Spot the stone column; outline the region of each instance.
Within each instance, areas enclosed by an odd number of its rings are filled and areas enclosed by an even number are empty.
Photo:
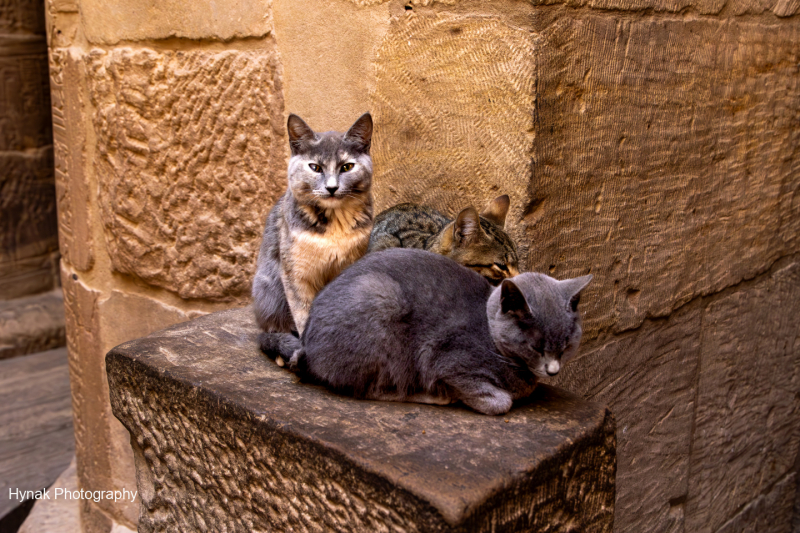
[[[47,72],[47,59],[43,7],[40,2],[27,0],[13,0],[0,3],[0,301],[44,292],[58,286],[57,264],[58,260],[55,192],[53,176],[52,133],[49,111],[50,102]]]
[[[139,1],[91,1],[47,0],[47,9],[58,200],[62,282],[64,286],[74,412],[79,486],[89,490],[135,490],[133,457],[127,432],[111,413],[103,356],[113,346],[177,322],[246,301],[265,214],[285,186],[286,144],[280,76],[268,1],[242,2],[237,9],[211,13],[207,2],[169,2],[143,10]],[[115,523],[136,529],[138,502],[83,502],[82,517],[85,532],[109,531]]]

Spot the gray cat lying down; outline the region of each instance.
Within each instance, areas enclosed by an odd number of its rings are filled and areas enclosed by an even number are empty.
[[[511,408],[513,400],[525,397],[532,393],[538,377],[557,374],[563,364],[577,351],[582,331],[577,307],[580,291],[590,282],[592,275],[561,281],[536,273],[524,273],[504,281],[494,289],[482,276],[440,255],[416,249],[390,249],[365,256],[320,291],[312,305],[301,345],[290,358],[288,367],[310,381],[323,384],[338,392],[367,399],[444,404],[459,400],[478,412],[493,415],[503,414]]]

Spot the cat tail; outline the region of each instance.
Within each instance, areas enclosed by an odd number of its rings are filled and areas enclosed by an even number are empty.
[[[301,344],[299,339],[291,333],[277,332],[263,332],[259,334],[258,340],[261,350],[269,357],[277,362],[281,366],[290,360],[294,352],[301,348]]]

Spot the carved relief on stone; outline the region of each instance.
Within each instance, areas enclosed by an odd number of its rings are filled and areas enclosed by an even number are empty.
[[[119,48],[109,52],[94,49],[86,59],[96,139],[95,172],[99,183],[100,209],[108,252],[114,269],[176,293],[183,298],[205,298],[224,302],[247,297],[266,212],[284,190],[287,151],[278,60],[273,51],[222,51],[160,52],[148,49]]]

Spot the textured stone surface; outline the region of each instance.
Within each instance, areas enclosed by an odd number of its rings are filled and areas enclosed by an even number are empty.
[[[592,400],[607,404],[617,416],[618,463],[615,532],[684,532],[684,505],[688,488],[689,468],[701,334],[702,308],[697,304],[680,310],[667,320],[647,322],[636,333],[613,338],[569,363],[556,382]]]
[[[0,517],[19,505],[20,501],[10,498],[9,489],[38,490],[50,486],[69,463],[74,451],[72,412],[70,406],[70,388],[66,348],[54,350],[0,361]]]
[[[185,298],[205,298],[228,301],[247,297],[264,220],[269,207],[285,189],[286,140],[277,56],[270,51],[166,52],[120,48],[107,53],[95,49],[87,59],[92,103],[96,109],[93,119],[98,151],[95,166],[103,200],[100,205],[108,249],[115,271],[135,275],[149,283],[173,291]]]
[[[85,69],[78,51],[71,49],[53,49],[50,55],[50,69],[52,96],[53,137],[55,161],[55,176],[58,204],[58,225],[59,247],[63,258],[73,267],[81,271],[89,270],[94,264],[94,245],[91,228],[90,209],[98,202],[91,194],[85,166],[89,164],[85,150],[86,138],[85,125],[85,102],[79,89],[85,82]]]
[[[66,344],[63,298],[62,291],[58,289],[47,293],[13,300],[0,301],[0,359],[49,350],[62,346]]]
[[[53,181],[52,148],[48,146],[23,152],[0,152],[0,300],[14,298],[49,290],[57,286],[58,240],[57,236],[55,187]]]
[[[165,0],[142,3],[138,0],[81,0],[81,16],[86,36],[90,43],[114,44],[120,41],[131,41],[177,37],[192,39],[209,39],[226,41],[234,38],[263,37],[272,30],[271,0],[233,0],[221,4],[212,0],[200,0],[189,2],[182,0]]]
[[[0,0],[0,34],[37,34],[44,35],[45,31],[44,20],[44,3],[37,0]]]
[[[376,57],[376,86],[371,95],[373,115],[376,123],[373,156],[375,167],[374,189],[378,211],[404,201],[422,202],[453,214],[469,204],[482,208],[487,200],[503,193],[518,194],[526,189],[529,181],[529,154],[531,149],[536,80],[536,35],[502,17],[486,17],[446,13],[421,16],[411,11],[394,19]],[[515,197],[508,220],[518,220],[520,212],[519,200]]]
[[[638,326],[646,316],[664,316],[696,296],[713,293],[766,270],[775,259],[799,249],[800,205],[796,191],[800,183],[800,159],[794,157],[800,138],[800,25],[702,20],[623,20],[613,16],[572,18],[557,10],[538,19],[542,37],[538,45],[537,125],[530,187],[524,200],[527,205],[515,235],[531,244],[525,258],[529,268],[566,278],[591,271],[595,278],[585,294],[586,338],[593,338],[599,330],[623,331]]]
[[[787,476],[795,473],[795,463],[800,443],[800,394],[800,323],[797,319],[797,303],[800,299],[800,263],[791,263],[748,289],[723,296],[708,305],[705,311],[694,442],[692,447],[690,492],[687,504],[687,530],[700,533],[717,531],[747,504],[766,506],[757,499],[786,501],[784,506],[774,508],[790,518],[792,494],[784,494],[792,484]],[[758,532],[759,513],[754,512],[736,517],[737,523]],[[773,516],[777,526],[769,531],[788,531],[789,521],[780,522]],[[788,488],[778,490],[775,486],[782,483]]]
[[[796,533],[797,529],[791,525],[792,501],[797,485],[797,473],[791,473],[781,479],[765,494],[761,495],[743,507],[736,515],[721,526],[715,533]]]
[[[78,273],[65,268],[61,270],[66,304],[67,339],[70,352],[70,367],[75,423],[76,449],[80,485],[88,490],[134,490],[135,472],[127,430],[111,415],[103,355],[115,345],[146,334],[161,327],[186,320],[187,316],[183,312],[150,298],[113,291],[109,294],[94,290],[82,282]],[[84,519],[93,522],[99,531],[106,527],[96,522],[111,523],[112,519],[135,525],[138,514],[138,502],[103,502],[84,502]]]
[[[293,0],[272,0],[275,23],[275,34],[279,49],[283,76],[282,88],[287,112],[298,114],[316,131],[346,131],[363,112],[373,111],[367,98],[369,88],[374,85],[373,64],[378,46],[389,28],[389,5],[365,9],[340,0],[315,0],[308,2]],[[335,33],[335,38],[320,38],[320,28],[328,28]],[[324,70],[320,69],[320,58],[324,58]],[[372,141],[378,142],[377,135]]]
[[[613,419],[606,409],[545,385],[530,401],[521,403],[504,418],[484,416],[462,408],[361,401],[332,394],[322,388],[297,383],[294,376],[265,358],[257,348],[252,308],[216,313],[119,346],[106,356],[114,411],[131,431],[143,506],[139,521],[140,531],[173,530],[380,531],[515,531],[547,527],[547,531],[610,531],[613,519],[614,453]]]
[[[719,14],[727,5],[731,14],[736,15],[769,13],[782,17],[792,16],[800,11],[800,3],[795,0],[736,0],[730,3],[723,0],[529,0],[531,5],[536,6],[564,4],[572,8],[587,6],[598,10],[645,11],[676,13],[690,9],[704,15],[713,14]],[[412,8],[434,6],[455,6],[464,5],[475,8],[476,2],[465,0],[408,0],[402,3]],[[387,3],[391,0],[349,0],[359,6],[373,6]]]
[[[41,36],[12,36],[0,34],[0,151],[23,150],[51,145],[51,130],[49,116],[49,91],[47,71],[47,52],[45,38]]]

